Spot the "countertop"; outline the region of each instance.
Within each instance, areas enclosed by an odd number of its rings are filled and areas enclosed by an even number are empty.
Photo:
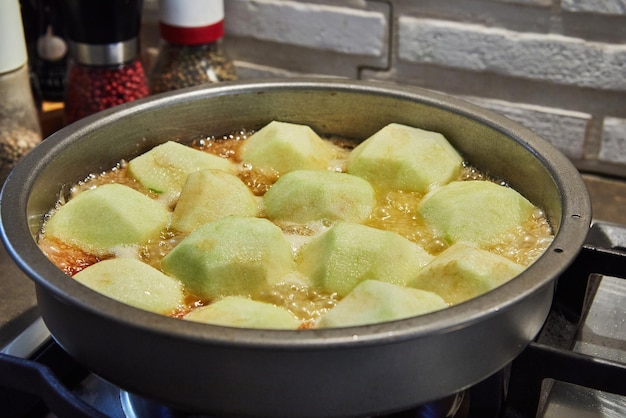
[[[2,347],[16,336],[29,324],[38,316],[34,286],[32,282],[13,262],[2,243],[0,243],[0,347]]]
[[[626,225],[626,179],[620,179],[608,178],[596,175],[586,174],[583,173],[583,177],[590,195],[592,203],[592,212],[594,220]]]

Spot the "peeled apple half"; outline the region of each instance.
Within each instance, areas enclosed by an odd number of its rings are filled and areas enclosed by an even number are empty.
[[[366,280],[357,285],[349,294],[319,320],[318,324],[320,328],[351,326],[370,324],[402,319],[427,313],[442,309],[448,306],[444,299],[432,292],[374,280]]]
[[[184,296],[182,285],[179,281],[164,274],[158,270],[134,258],[114,258],[105,260],[90,266],[73,276],[78,281],[94,290],[121,302],[156,313],[169,314],[184,304]]]
[[[487,292],[510,280],[524,270],[524,266],[517,264],[506,258],[482,249],[469,245],[460,243],[452,246],[443,252],[427,265],[411,280],[406,285],[439,294],[450,304],[456,304],[475,297]]]
[[[131,160],[128,165],[129,171],[142,185],[154,192],[163,195],[169,202],[177,199],[190,173],[205,169],[218,169],[233,173],[237,172],[237,166],[229,160],[203,151],[197,150],[174,141],[169,141],[155,147]]]
[[[375,191],[367,181],[359,177],[333,171],[317,170],[296,170],[282,176],[269,190],[263,198],[268,216],[271,220],[299,222],[304,223],[320,220],[362,222],[368,218],[376,202]]]
[[[535,210],[534,205],[514,189],[488,181],[476,180],[478,181],[456,181],[435,190],[426,195],[419,206],[419,211],[425,222],[435,228],[449,243],[466,242],[483,246],[495,244],[503,240],[506,235],[515,231],[531,218]]]
[[[95,188],[83,191],[53,213],[45,226],[45,232],[48,236],[77,247],[89,253],[101,256],[114,253],[117,248],[144,244],[151,239],[157,238],[170,222],[170,213],[164,205],[127,186],[116,184],[105,184]]]
[[[251,217],[227,216],[200,226],[176,246],[162,261],[162,268],[168,274],[181,280],[192,293],[200,297],[212,300],[226,296],[247,296],[255,294],[278,282],[294,269],[291,247],[280,228],[266,219]]]
[[[378,189],[389,190],[400,190],[425,194],[434,188],[448,183],[456,178],[461,170],[463,159],[442,134],[399,124],[393,123],[384,127],[356,147],[351,153],[348,159],[347,168],[348,173],[365,178]]]
[[[351,292],[360,282],[367,280],[380,280],[400,285],[404,285],[422,269],[433,257],[417,244],[395,233],[348,222],[338,222],[327,231],[316,237],[303,247],[297,258],[297,270],[310,279],[313,285],[324,291],[344,296]]]
[[[282,175],[293,170],[304,169],[325,170],[335,154],[330,144],[319,137],[309,126],[298,124],[276,121],[272,121],[251,136],[242,147],[240,151],[240,156],[243,162],[251,164],[256,169],[270,171]]]

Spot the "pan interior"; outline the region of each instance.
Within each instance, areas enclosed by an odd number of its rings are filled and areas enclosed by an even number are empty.
[[[333,134],[361,141],[389,123],[401,123],[442,133],[470,163],[508,181],[516,189],[544,209],[557,235],[554,246],[569,258],[577,251],[584,238],[589,221],[588,198],[577,173],[560,153],[529,131],[503,117],[461,101],[426,91],[343,81],[292,81],[286,82],[234,83],[218,87],[189,89],[127,104],[85,119],[59,131],[24,159],[8,183],[3,194],[3,200],[16,199],[19,211],[2,210],[2,220],[8,245],[36,282],[63,297],[113,316],[123,312],[126,319],[151,326],[160,321],[166,330],[198,335],[198,324],[172,325],[168,317],[155,322],[152,314],[138,311],[94,294],[63,275],[37,250],[35,242],[24,242],[23,219],[19,213],[27,213],[28,233],[35,239],[41,225],[42,217],[57,200],[59,191],[92,173],[107,170],[123,159],[129,159],[159,144],[172,139],[186,141],[210,134],[223,134],[240,128],[257,129],[274,120],[306,124],[321,134]],[[518,298],[555,277],[563,262],[537,262],[523,274],[536,279],[516,280],[521,284],[493,293],[498,295],[431,315],[450,321],[450,325],[506,303],[502,296]],[[329,336],[349,337],[345,330],[323,330]],[[387,332],[392,325],[370,326],[372,333]],[[428,328],[429,321],[414,317],[414,322]],[[563,226],[572,222],[577,224],[562,233]],[[202,335],[208,335],[203,325]]]

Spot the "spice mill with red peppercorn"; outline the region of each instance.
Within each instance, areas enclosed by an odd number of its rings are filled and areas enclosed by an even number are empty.
[[[145,71],[139,55],[140,50],[138,37],[141,24],[143,0],[59,0],[59,4],[65,15],[66,28],[71,60],[69,65],[65,103],[66,121],[70,123],[97,112],[127,102],[148,96],[149,92]]]

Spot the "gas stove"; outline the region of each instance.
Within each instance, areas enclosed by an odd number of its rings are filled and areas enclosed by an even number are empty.
[[[542,330],[521,355],[505,368],[476,385],[447,398],[388,416],[396,418],[444,417],[453,418],[568,418],[573,416],[590,418],[625,417],[626,411],[626,226],[596,221],[592,226],[586,243],[570,268],[559,278],[552,309]],[[41,318],[37,318],[0,351],[0,410],[4,417],[84,418],[101,417],[125,418],[154,417],[191,417],[183,413],[124,391],[82,368],[52,340]]]

